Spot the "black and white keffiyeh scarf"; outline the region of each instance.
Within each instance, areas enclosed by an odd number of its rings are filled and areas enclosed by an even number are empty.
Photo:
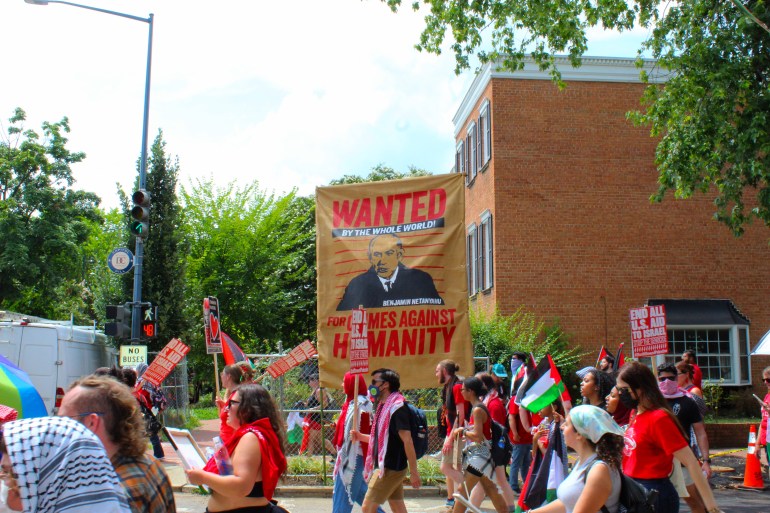
[[[82,424],[68,417],[39,417],[9,422],[2,426],[2,434],[18,485],[24,511],[32,513],[76,512],[125,513],[130,512],[125,493],[99,439]]]

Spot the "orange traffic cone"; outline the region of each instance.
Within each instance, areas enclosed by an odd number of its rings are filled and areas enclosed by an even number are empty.
[[[756,429],[754,425],[751,425],[746,460],[743,486],[750,488],[758,488],[763,489],[764,485],[760,462],[756,453],[757,447],[757,440]]]

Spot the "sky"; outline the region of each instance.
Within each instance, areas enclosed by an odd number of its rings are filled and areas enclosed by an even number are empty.
[[[168,155],[179,158],[181,187],[213,178],[219,186],[234,181],[243,186],[256,180],[262,189],[282,194],[295,188],[303,196],[345,174],[365,175],[379,163],[405,172],[410,165],[436,173],[450,172],[454,158],[453,117],[474,77],[471,70],[456,77],[451,50],[438,56],[414,50],[422,28],[424,14],[412,12],[409,0],[397,15],[379,0],[308,0],[203,2],[192,0],[92,0],[88,5],[144,17],[154,12],[154,26],[148,145],[162,129]],[[0,0],[0,30],[4,45],[0,83],[0,130],[4,135],[16,106],[27,112],[26,126],[39,132],[42,121],[55,122],[67,115],[70,123],[69,150],[86,152],[86,160],[72,166],[76,188],[98,193],[105,208],[118,207],[117,183],[130,195],[136,176],[136,163],[140,154],[148,31],[146,23],[63,5],[34,6],[19,0]],[[589,56],[634,57],[645,32],[622,34],[594,30],[589,36]]]

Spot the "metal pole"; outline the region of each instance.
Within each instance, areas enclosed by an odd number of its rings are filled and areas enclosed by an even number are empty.
[[[145,87],[143,121],[139,178],[139,188],[144,190],[146,183],[146,168],[148,157],[148,124],[150,93],[153,29],[154,14],[150,13],[148,20],[149,30]],[[135,255],[133,300],[131,339],[131,344],[138,344],[140,340],[142,289],[144,246],[142,237],[136,237]]]
[[[150,13],[148,18],[141,17],[114,11],[85,5],[61,0],[25,0],[25,2],[34,5],[62,4],[143,22],[148,23],[149,29],[145,89],[141,154],[139,177],[139,189],[145,188],[146,182],[146,174],[149,106],[150,92],[151,64],[154,14]],[[133,292],[132,315],[131,344],[137,344],[140,340],[141,308],[142,296],[142,278],[144,249],[143,247],[143,238],[137,237],[135,249],[134,284]]]

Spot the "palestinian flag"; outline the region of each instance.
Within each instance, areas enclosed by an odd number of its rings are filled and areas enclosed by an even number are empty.
[[[517,405],[521,405],[521,401],[529,376],[535,371],[536,365],[534,355],[530,352],[530,357],[527,363],[520,366],[514,379],[512,385],[512,398]]]
[[[609,354],[604,345],[603,345],[600,350],[596,363],[595,367],[598,368],[602,359],[609,355]]]
[[[552,422],[548,438],[548,445],[541,464],[528,480],[529,486],[521,495],[520,501],[525,509],[532,509],[537,508],[556,499],[556,490],[567,475],[567,453],[560,427],[558,422]]]
[[[240,348],[227,334],[221,331],[223,355],[225,365],[231,365],[242,360],[248,362],[248,359]]]
[[[527,377],[527,382],[522,387],[523,391],[520,389],[521,399],[520,405],[532,412],[536,413],[560,398],[565,390],[565,386],[553,361],[549,353],[538,365]]]
[[[615,361],[613,365],[613,370],[617,370],[624,365],[624,358],[623,349],[624,343],[621,343],[618,349],[617,355],[615,359]]]

